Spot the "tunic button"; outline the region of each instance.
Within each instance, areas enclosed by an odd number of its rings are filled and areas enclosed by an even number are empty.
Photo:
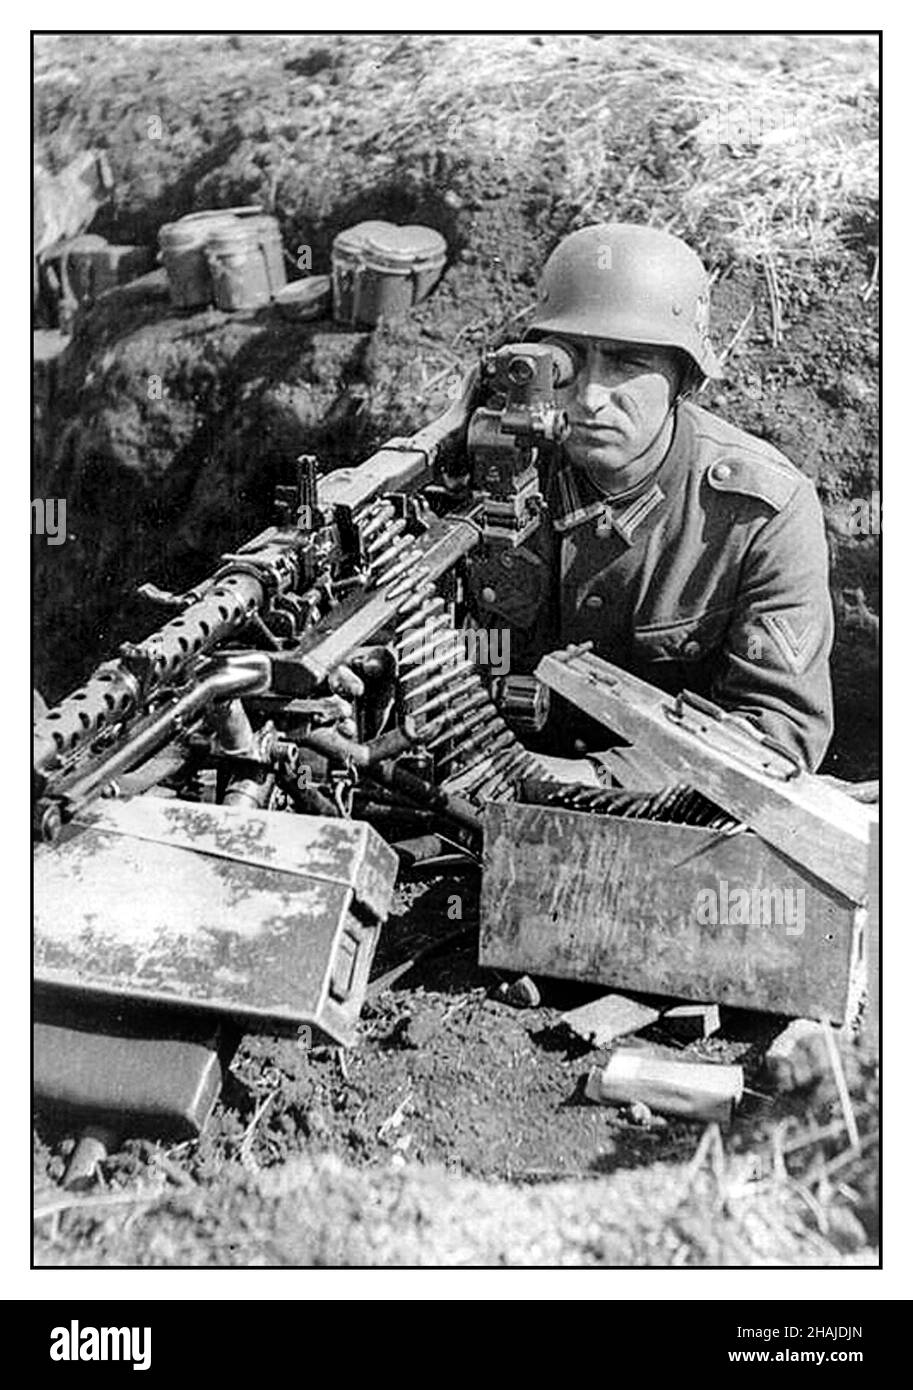
[[[597,594],[589,594],[585,600],[585,604],[589,609],[598,610],[603,607],[603,598]]]
[[[682,649],[683,656],[687,659],[691,660],[695,659],[700,655],[701,649],[698,641],[691,639],[685,643]]]
[[[718,480],[723,481],[728,480],[732,474],[732,469],[730,465],[724,463],[720,463],[714,466],[714,475]]]
[[[487,604],[493,604],[496,598],[496,590],[488,585],[481,590],[481,599]]]

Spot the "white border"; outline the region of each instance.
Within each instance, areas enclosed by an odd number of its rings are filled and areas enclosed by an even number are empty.
[[[908,133],[913,127],[909,105],[910,30],[893,11],[883,47],[888,98],[885,114],[888,227],[884,257],[890,290],[885,341],[886,453],[892,460],[888,489],[888,561],[885,572],[885,617],[891,640],[885,664],[885,740],[889,751],[885,851],[889,869],[883,902],[886,925],[884,1050],[886,1055],[885,1271],[706,1271],[216,1271],[28,1270],[30,1166],[26,1134],[28,1114],[28,918],[25,701],[27,620],[22,599],[29,559],[25,530],[6,523],[0,546],[0,591],[11,600],[4,605],[5,674],[12,688],[0,687],[7,773],[0,796],[0,835],[5,873],[1,1092],[6,1122],[0,1154],[0,1201],[4,1202],[0,1294],[5,1299],[146,1299],[304,1300],[339,1299],[643,1300],[892,1299],[909,1297],[911,1111],[908,1081],[910,1044],[905,1025],[910,1015],[907,981],[913,981],[913,929],[895,867],[910,861],[903,795],[911,737],[905,714],[913,687],[909,663],[911,616],[903,606],[911,588],[901,516],[911,509],[909,444],[902,437],[910,392],[908,330],[913,318],[909,286]],[[23,124],[31,103],[27,28],[4,23],[2,72],[6,111],[3,169],[7,209],[2,228],[6,323],[2,346],[6,512],[15,519],[19,486],[28,453],[29,366],[25,339],[29,310],[24,227],[29,189]],[[556,9],[537,0],[498,6],[495,24],[490,0],[464,0],[436,16],[453,28],[551,29],[555,27]],[[879,6],[771,4],[764,9],[771,29],[883,27]],[[755,15],[716,2],[685,12],[671,5],[638,5],[639,31],[680,28],[686,20],[714,33],[741,19],[747,28]],[[425,4],[338,6],[332,13],[352,29],[421,30],[431,17]],[[227,30],[249,28],[250,7],[233,0],[214,9],[196,6],[199,25]],[[84,28],[115,31],[131,16],[111,1],[80,5],[78,17]],[[36,5],[30,22],[42,30],[68,29],[75,17],[71,4]],[[620,13],[587,3],[562,16],[583,31],[595,31]],[[273,4],[269,32],[289,32],[316,13]],[[188,5],[158,4],[159,28],[187,28]]]

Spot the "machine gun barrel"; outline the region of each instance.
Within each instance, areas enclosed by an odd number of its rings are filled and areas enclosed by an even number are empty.
[[[172,683],[190,661],[216,647],[241,628],[265,602],[266,578],[246,569],[224,574],[188,605],[181,614],[116,660],[100,665],[85,684],[36,721],[33,731],[33,768],[38,775],[46,774],[59,760],[66,759],[108,727],[132,716],[151,692]]]
[[[129,741],[117,746],[66,786],[66,801],[71,815],[91,800],[119,774],[132,768],[164,747],[179,728],[185,727],[214,700],[225,700],[253,693],[265,687],[269,680],[268,658],[259,653],[250,652],[216,659],[204,665],[199,679],[174,702],[141,722],[141,727],[133,730]],[[55,819],[43,831],[43,838],[52,838],[51,832],[56,828]]]

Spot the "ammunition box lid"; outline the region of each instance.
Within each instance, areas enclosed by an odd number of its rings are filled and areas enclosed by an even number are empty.
[[[224,858],[267,869],[325,881],[350,888],[362,908],[378,918],[386,916],[398,867],[398,856],[367,822],[311,816],[299,817],[242,807],[194,803],[149,795],[97,806],[77,817],[76,825],[100,834],[164,845],[206,856]],[[39,860],[42,850],[36,852],[36,873]]]
[[[337,1038],[347,1037],[358,1013],[379,928],[389,909],[398,867],[396,853],[366,823],[185,802],[152,795],[111,803],[78,816],[55,844],[38,846],[34,859],[34,977],[37,984],[99,997],[131,998],[247,1019],[314,1023]]]

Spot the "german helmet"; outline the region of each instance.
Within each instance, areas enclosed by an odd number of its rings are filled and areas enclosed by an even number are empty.
[[[624,223],[605,223],[584,228],[567,236],[548,258],[541,277],[536,311],[528,331],[529,336],[574,335],[684,350],[704,377],[718,378],[722,369],[709,338],[709,279],[697,254],[682,239],[654,227]]]

